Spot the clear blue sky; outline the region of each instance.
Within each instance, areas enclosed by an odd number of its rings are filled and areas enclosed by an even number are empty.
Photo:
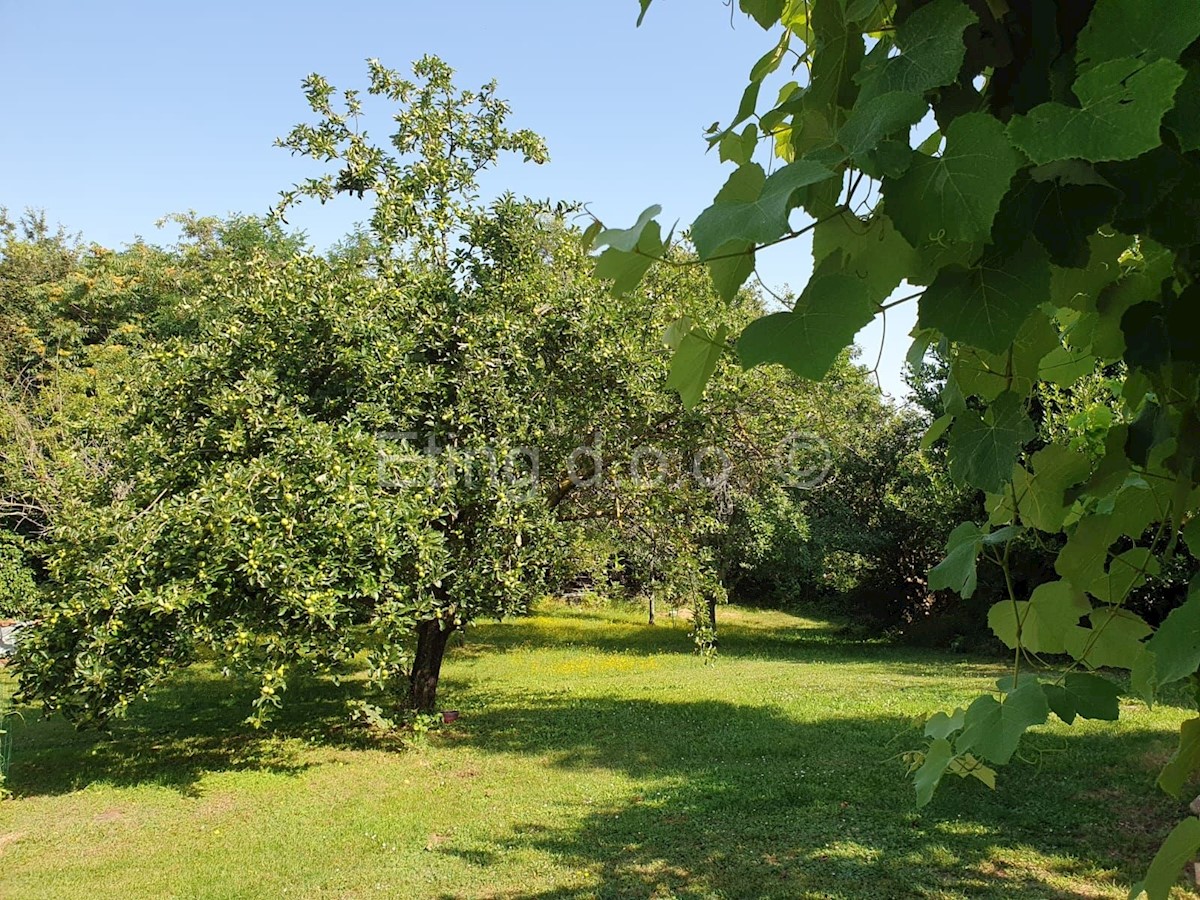
[[[265,213],[281,189],[319,170],[271,144],[308,115],[299,84],[307,72],[321,72],[338,88],[365,87],[365,58],[374,57],[399,70],[425,53],[436,53],[457,69],[459,85],[473,88],[493,78],[513,108],[511,123],[545,135],[552,162],[540,168],[509,159],[484,183],[489,191],[583,201],[608,224],[626,226],[650,203],[662,203],[665,220],[690,223],[727,177],[714,154],[706,154],[703,130],[735,109],[750,66],[773,42],[755,23],[714,0],[656,0],[641,29],[636,29],[637,0],[461,0],[451,3],[405,0],[330,3],[211,0],[207,3],[35,0],[0,0],[0,57],[8,74],[0,155],[0,204],[16,210],[34,206],[91,241],[117,247],[139,236],[163,243],[153,223],[164,214],[191,209],[203,214]],[[350,200],[288,217],[319,246],[328,245],[367,213]],[[802,287],[809,273],[808,248],[795,241],[763,254],[759,270],[767,285]],[[899,373],[914,312],[909,303],[890,313],[880,374],[885,391],[902,394]],[[865,362],[873,363],[880,346],[879,322],[859,336]],[[376,121],[373,129],[382,137],[388,123]]]

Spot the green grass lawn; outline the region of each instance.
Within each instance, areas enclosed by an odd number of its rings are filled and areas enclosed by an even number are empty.
[[[320,682],[292,687],[286,713],[269,732],[242,726],[252,691],[199,666],[161,690],[108,737],[75,731],[58,721],[17,721],[10,799],[0,803],[0,897],[250,897],[527,898],[650,897],[1026,898],[1122,896],[1184,807],[1151,789],[1185,710],[1127,703],[1121,722],[1040,728],[1027,743],[1026,760],[1001,771],[999,791],[950,777],[928,808],[917,813],[899,754],[919,744],[912,718],[962,703],[990,684],[999,666],[966,657],[850,640],[826,623],[775,612],[722,609],[721,654],[709,667],[692,654],[684,623],[646,627],[637,614],[552,607],[529,619],[476,627],[450,651],[443,684],[443,705],[463,711],[460,720],[406,750],[346,726],[345,700],[358,686]]]

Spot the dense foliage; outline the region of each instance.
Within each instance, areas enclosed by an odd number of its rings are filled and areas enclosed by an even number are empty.
[[[999,565],[1010,595],[989,611],[990,627],[1015,652],[1012,674],[965,709],[933,717],[914,767],[919,802],[926,803],[945,772],[994,781],[993,767],[1010,761],[1025,730],[1048,719],[1116,718],[1118,686],[1093,670],[1109,667],[1131,670],[1134,690],[1149,702],[1173,682],[1195,678],[1200,661],[1200,581],[1157,629],[1128,607],[1135,590],[1178,556],[1183,543],[1200,546],[1200,355],[1196,342],[1200,191],[1200,6],[1188,0],[1009,3],[970,0],[741,0],[740,7],[778,41],[753,67],[740,108],[710,140],[737,169],[692,227],[692,238],[720,293],[731,297],[753,270],[756,250],[812,232],[813,275],[792,309],[763,316],[736,336],[736,353],[745,366],[776,363],[817,378],[861,327],[899,302],[919,304],[914,359],[936,344],[950,365],[931,439],[945,436],[950,473],[956,482],[988,494],[986,514],[956,527],[930,585],[974,594],[980,556]],[[1070,387],[1099,368],[1120,373],[1116,413],[1088,422],[1089,442],[1037,438],[1038,383]],[[617,276],[617,290],[631,288],[665,248],[652,207],[630,231],[597,233],[598,272]],[[1200,819],[1188,818],[1169,837],[1142,887],[1153,897],[1165,897],[1182,861],[1200,848]],[[1011,575],[1012,547],[1023,538],[1051,547],[1053,570],[1029,591],[1018,591]],[[1184,724],[1179,750],[1159,779],[1165,790],[1180,793],[1200,758],[1200,718]],[[786,66],[799,73],[764,111],[758,97],[769,76]],[[682,385],[696,399],[710,371],[694,364]],[[781,163],[769,175],[753,157],[763,143]],[[1063,655],[1067,664],[1046,673],[1035,665],[1043,655]],[[794,229],[791,212],[807,212],[811,224]],[[899,285],[918,290],[890,299]]]
[[[696,641],[711,649],[716,605],[730,593],[782,603],[804,593],[793,555],[807,536],[804,505],[834,455],[859,438],[883,404],[861,370],[843,358],[829,383],[809,387],[785,370],[745,370],[713,355],[719,386],[704,409],[687,411],[671,391],[670,345],[685,339],[680,323],[722,315],[739,328],[762,313],[752,293],[723,304],[684,250],[636,290],[614,300],[593,280],[585,243],[565,219],[571,208],[504,197],[485,207],[474,198],[473,175],[505,149],[544,159],[539,138],[503,129],[506,108],[491,91],[457,92],[443,63],[427,58],[415,65],[416,84],[372,62],[370,90],[400,105],[390,151],[366,143],[354,91],[335,104],[333,89],[315,75],[305,85],[318,124],[295,128],[283,145],[341,168],[285,193],[276,220],[300,199],[361,195],[373,208],[370,227],[321,256],[275,221],[179,217],[184,239],[177,248],[84,249],[35,218],[10,230],[0,266],[11,349],[3,410],[4,612],[37,620],[22,639],[17,664],[24,696],[79,722],[103,721],[184,664],[205,656],[260,679],[253,722],[279,707],[293,673],[314,668],[336,672],[361,654],[387,703],[429,710],[449,637],[478,617],[520,614],[537,597],[582,583],[663,606],[692,606]],[[852,439],[846,417],[863,420]]]

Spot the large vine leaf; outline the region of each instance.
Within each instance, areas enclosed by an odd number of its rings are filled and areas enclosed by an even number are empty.
[[[1034,435],[1033,425],[1026,414],[1022,399],[1014,393],[1004,393],[992,403],[982,416],[973,409],[968,409],[958,416],[950,433],[951,474],[957,482],[971,485],[992,493],[999,492],[1006,484],[1012,472],[1014,462],[1021,449]]]
[[[692,239],[702,260],[709,258],[730,242],[750,242],[760,244],[772,242],[789,231],[788,214],[793,207],[792,199],[801,188],[832,178],[834,173],[824,166],[808,160],[797,160],[764,179],[761,167],[754,162],[741,167],[730,176],[730,180],[711,206],[702,212],[692,226]],[[752,196],[751,185],[761,183],[761,189]]]
[[[918,320],[919,327],[939,330],[949,339],[997,353],[1007,350],[1029,316],[1049,295],[1050,269],[1045,253],[1038,244],[1029,240],[1021,251],[1005,258],[988,256],[971,267],[951,266],[943,269],[929,286],[919,301]]]
[[[1130,898],[1139,898],[1144,892],[1150,900],[1168,900],[1172,889],[1178,880],[1181,871],[1200,849],[1200,818],[1190,817],[1180,822],[1170,833],[1152,860],[1145,879],[1131,890]]]
[[[813,258],[818,266],[831,255],[838,252],[842,253],[842,271],[863,280],[870,300],[875,303],[884,300],[901,282],[914,264],[915,252],[899,233],[883,210],[877,208],[869,220],[863,220],[848,211],[818,223],[813,232]]]
[[[1044,684],[1043,688],[1052,711],[1067,724],[1072,724],[1077,717],[1115,722],[1119,718],[1120,687],[1108,679],[1088,673],[1071,673],[1065,676],[1062,684]]]
[[[857,159],[877,147],[881,139],[902,129],[906,129],[920,121],[928,110],[928,105],[921,95],[899,91],[894,91],[858,103],[838,132],[837,139],[848,154]]]
[[[1153,630],[1141,617],[1124,609],[1110,607],[1092,613],[1090,617],[1091,627],[1075,627],[1068,630],[1065,640],[1067,652],[1075,659],[1092,668],[1111,667],[1131,669],[1143,648],[1141,640]]]
[[[1167,793],[1178,798],[1186,784],[1200,768],[1200,718],[1193,718],[1184,721],[1180,727],[1180,737],[1178,747],[1159,775],[1158,784]]]
[[[1136,661],[1133,672],[1133,680],[1147,700],[1151,700],[1160,687],[1190,676],[1200,668],[1200,577],[1192,582],[1186,602],[1171,612],[1146,644],[1145,651]]]
[[[1165,114],[1174,104],[1174,93],[1186,75],[1183,68],[1171,61],[1160,59],[1147,64],[1139,58],[1127,57],[1106,61],[1080,74],[1075,82],[1074,92],[1080,103],[1079,108],[1055,102],[1038,105],[1026,115],[1014,117],[1007,129],[1012,142],[1037,164],[1069,159],[1083,159],[1091,161],[1130,160],[1160,144],[1159,129]]]
[[[954,745],[957,752],[971,750],[992,763],[1007,764],[1016,750],[1023,733],[1030,727],[1043,723],[1048,719],[1049,707],[1042,686],[1033,677],[1022,681],[1018,688],[1007,694],[1002,703],[990,695],[979,696],[968,708],[964,718],[964,729]]]
[[[935,0],[914,10],[897,26],[894,44],[899,51],[895,56],[874,51],[857,78],[863,86],[863,97],[870,99],[894,92],[902,92],[919,95],[952,82],[957,77],[966,53],[963,35],[967,28],[978,21],[974,12],[960,0]]]
[[[1090,464],[1084,453],[1051,443],[1031,457],[1033,473],[1021,466],[1014,470],[1013,489],[1017,504],[1017,510],[1023,522],[1048,533],[1056,533],[1061,530],[1071,505],[1064,500],[1066,490],[1085,479],[1090,471]]]
[[[923,807],[929,803],[941,778],[945,773],[954,755],[950,742],[944,737],[931,742],[925,754],[924,760],[914,775],[914,782],[917,798],[917,807]]]
[[[724,350],[728,331],[727,326],[720,326],[713,334],[700,327],[694,328],[681,338],[673,356],[666,388],[678,392],[685,408],[691,409],[699,402],[705,387],[710,379]]]
[[[951,533],[947,542],[945,559],[929,572],[928,585],[932,591],[947,589],[953,590],[966,599],[973,595],[977,585],[977,559],[982,546],[984,532],[974,522],[966,522],[957,526]]]
[[[1177,59],[1184,49],[1200,36],[1200,5],[1190,0],[1156,0],[1152,4],[1141,0],[1098,0],[1079,38],[1076,53],[1077,64],[1081,70],[1103,62],[1123,57],[1139,57],[1148,61],[1158,58]]]
[[[1089,614],[1092,609],[1084,594],[1065,581],[1043,583],[1036,588],[1028,601],[1003,600],[993,605],[988,615],[988,623],[993,632],[1007,646],[1015,649],[1019,645],[1034,653],[1064,653],[1066,649],[1066,636],[1069,629],[1077,626],[1082,617]]]
[[[816,379],[823,377],[842,350],[859,330],[872,320],[875,310],[863,280],[840,272],[814,275],[791,311],[775,313],[757,319],[747,326],[737,341],[737,351],[745,368],[770,363],[781,364],[805,378]]]
[[[967,242],[987,240],[1003,198],[1022,161],[1006,134],[1004,127],[994,117],[981,113],[970,113],[956,118],[946,130],[946,145],[941,155],[936,157],[918,153],[907,172],[899,179],[883,179],[882,192],[893,220],[907,241],[915,247],[935,242],[956,241]]]

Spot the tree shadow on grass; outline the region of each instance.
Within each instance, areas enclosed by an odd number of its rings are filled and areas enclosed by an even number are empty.
[[[1029,752],[1043,751],[1037,765],[1017,764],[1002,772],[1000,791],[949,777],[928,809],[915,811],[912,788],[895,753],[920,741],[903,718],[882,717],[796,722],[769,709],[709,701],[682,703],[566,697],[471,716],[456,737],[486,752],[534,754],[566,770],[600,767],[624,773],[655,787],[557,828],[534,822],[502,840],[511,847],[548,853],[573,870],[586,872],[577,885],[538,893],[512,892],[503,896],[571,900],[594,897],[982,897],[1011,898],[1094,897],[1096,885],[1139,878],[1160,841],[1181,814],[1181,805],[1154,791],[1154,756],[1171,743],[1167,732],[1031,736]],[[483,848],[451,842],[437,849],[483,867],[501,862]]]
[[[124,786],[155,784],[192,796],[201,777],[210,772],[253,770],[295,775],[309,767],[301,758],[303,744],[350,748],[379,745],[363,731],[348,727],[346,700],[356,692],[356,684],[337,686],[327,679],[305,678],[292,686],[284,705],[266,729],[254,729],[245,722],[258,686],[245,679],[223,677],[206,665],[196,665],[177,674],[152,692],[148,701],[134,705],[127,717],[113,721],[107,730],[78,730],[58,716],[43,718],[37,709],[23,709],[11,720],[15,750],[6,786],[16,797],[69,793],[97,783]]]
[[[718,613],[719,654],[723,657],[806,662],[843,662],[860,660],[882,663],[913,663],[927,668],[932,657],[942,656],[950,661],[994,666],[1001,657],[935,651],[904,645],[876,637],[864,638],[850,628],[834,622],[818,621],[777,612],[767,622],[723,606]],[[598,609],[552,610],[559,615],[476,623],[470,626],[464,638],[453,643],[452,653],[470,656],[534,648],[588,649],[602,652],[638,655],[695,654],[696,647],[690,634],[690,621],[667,621],[653,626]]]

